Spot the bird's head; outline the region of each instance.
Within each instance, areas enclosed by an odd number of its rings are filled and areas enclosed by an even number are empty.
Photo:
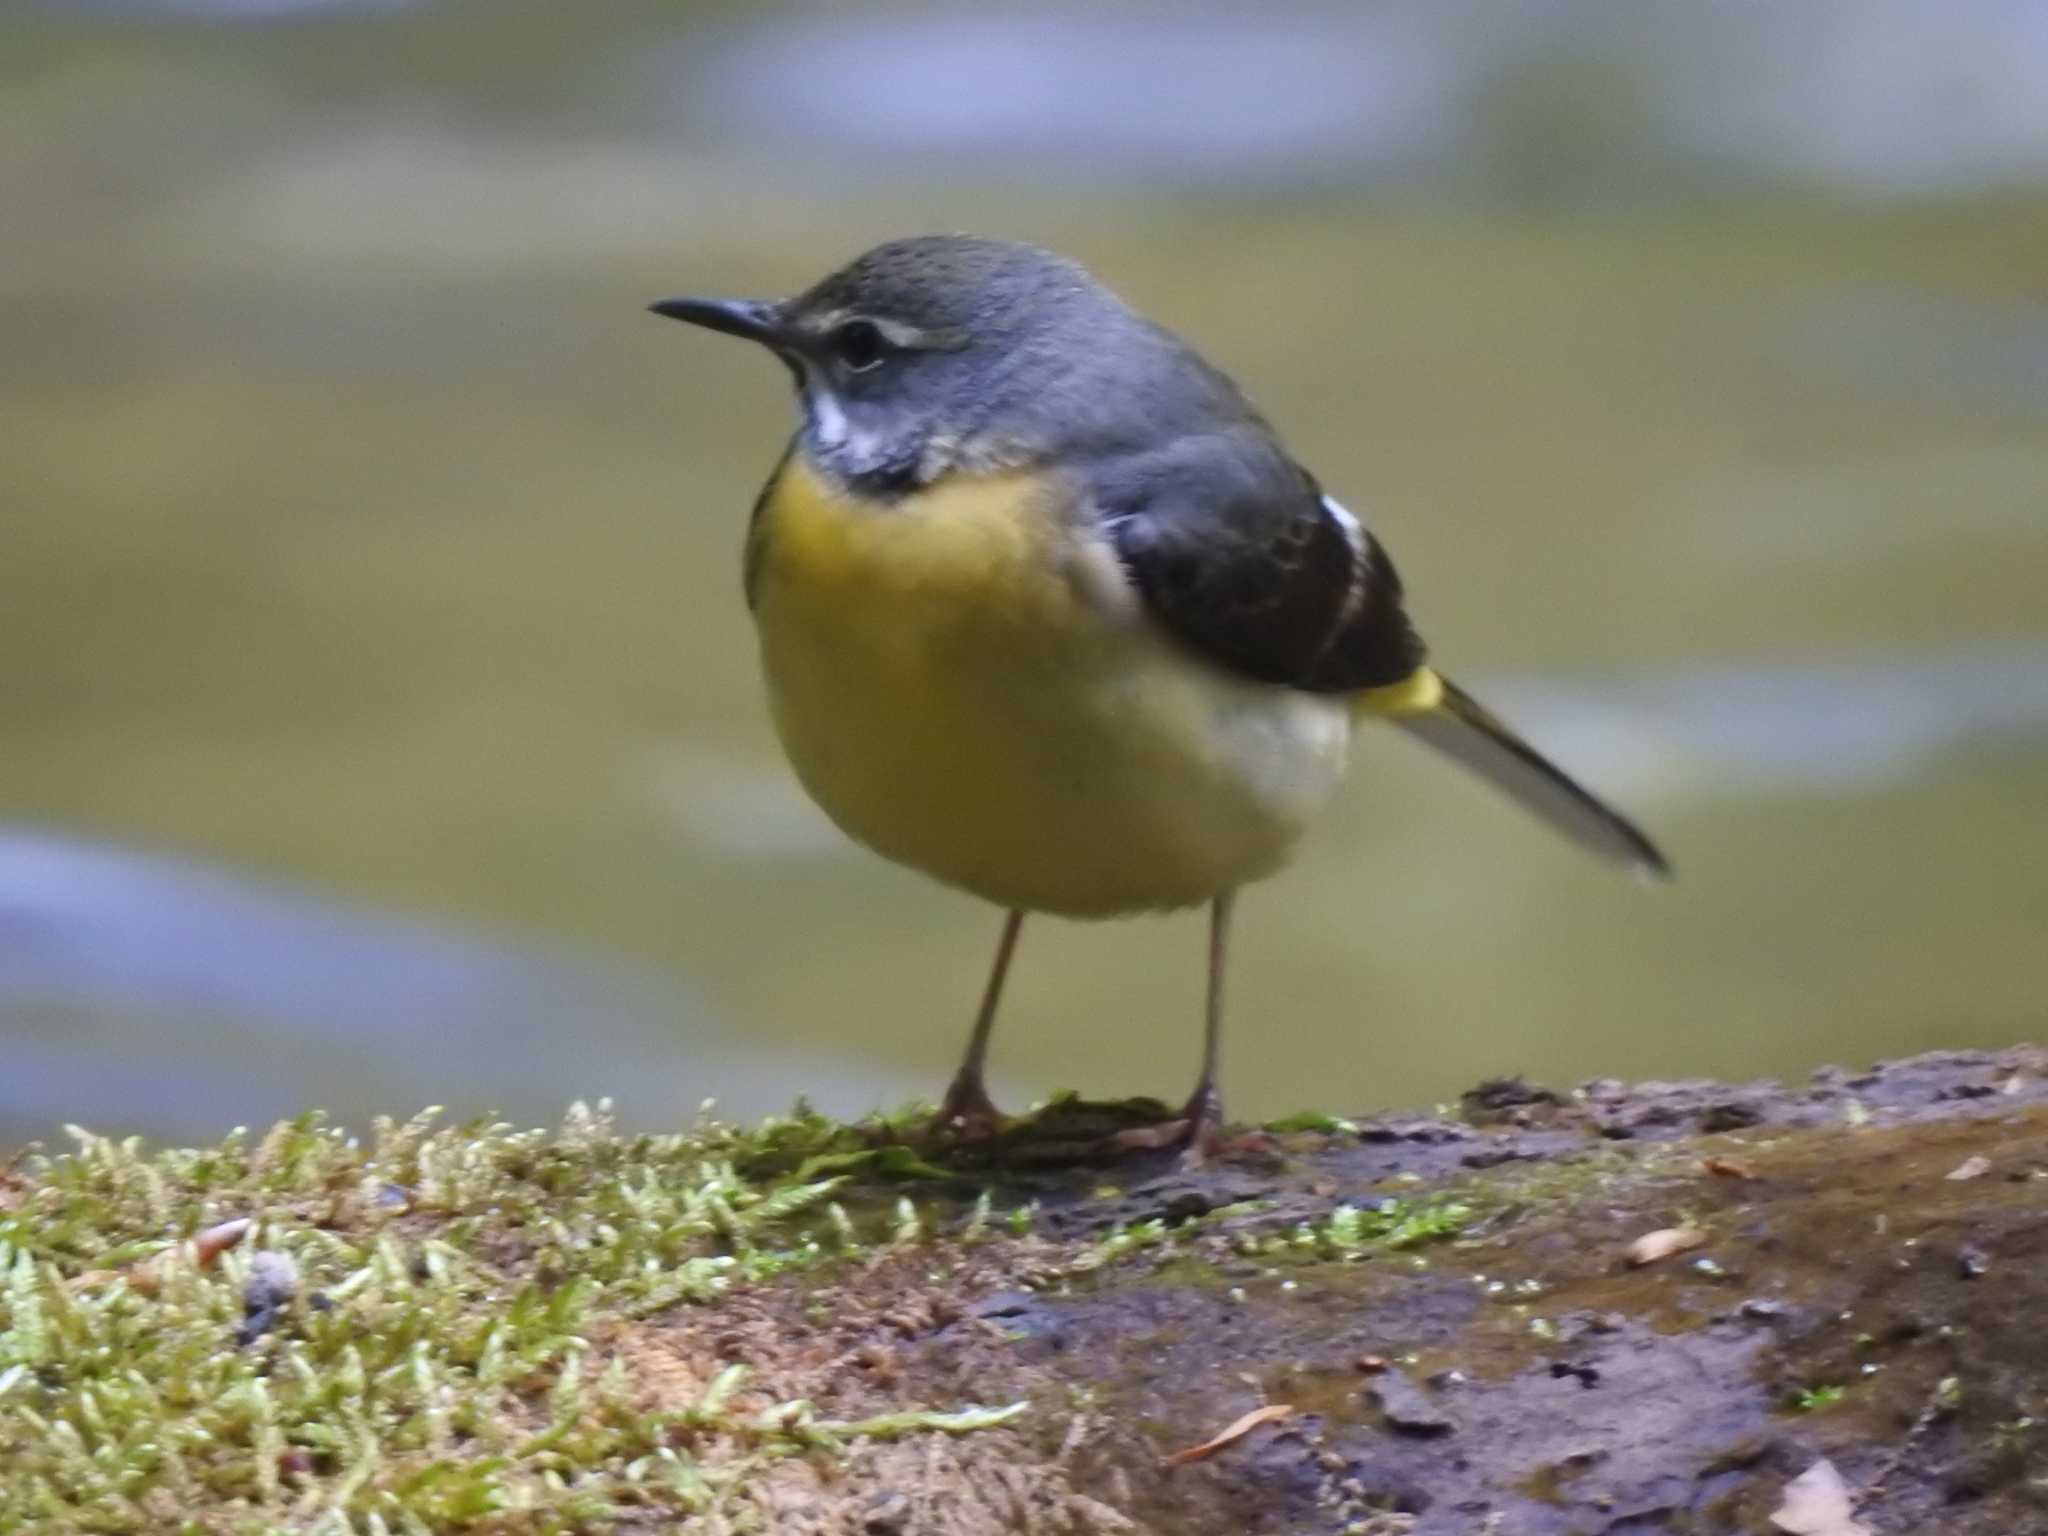
[[[1068,382],[1111,348],[1115,330],[1143,323],[1078,264],[1032,245],[949,234],[902,239],[873,248],[792,299],[673,298],[650,306],[659,314],[758,342],[775,352],[792,372],[798,390],[803,448],[816,464],[855,485],[902,489],[963,465],[987,467],[1025,463],[1050,450],[1063,397],[1081,395]]]

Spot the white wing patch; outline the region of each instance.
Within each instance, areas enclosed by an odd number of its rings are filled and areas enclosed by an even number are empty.
[[[1357,617],[1368,590],[1369,565],[1372,549],[1370,539],[1360,521],[1347,508],[1325,493],[1320,501],[1326,513],[1344,534],[1351,551],[1351,580],[1341,605],[1329,629],[1329,637],[1324,646],[1326,651]]]
[[[1322,505],[1326,511],[1345,533],[1354,550],[1362,552],[1366,546],[1366,535],[1361,521],[1331,496],[1325,494],[1320,497]]]

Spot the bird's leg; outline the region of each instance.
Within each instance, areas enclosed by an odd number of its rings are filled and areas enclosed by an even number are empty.
[[[1184,1163],[1196,1165],[1219,1146],[1223,1117],[1218,1082],[1223,1021],[1223,995],[1230,923],[1235,891],[1226,891],[1214,899],[1211,914],[1203,1055],[1198,1082],[1179,1116],[1161,1124],[1121,1132],[1110,1139],[1114,1150],[1180,1147]]]
[[[1006,1119],[988,1096],[984,1077],[988,1045],[1006,977],[1025,915],[1021,908],[1007,912],[994,959],[964,1055],[937,1112],[926,1129],[929,1135],[988,1136],[1001,1129]]]
[[[1218,1082],[1223,1025],[1223,1001],[1229,934],[1235,891],[1227,891],[1216,897],[1212,906],[1208,966],[1203,1057],[1198,1082],[1183,1112],[1190,1125],[1188,1148],[1198,1157],[1218,1139],[1223,1125],[1223,1112]]]

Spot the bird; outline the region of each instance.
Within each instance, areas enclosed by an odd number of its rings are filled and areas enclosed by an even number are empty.
[[[1469,770],[1588,850],[1654,879],[1670,868],[1651,840],[1431,665],[1380,537],[1303,468],[1239,385],[1073,260],[1029,243],[941,233],[880,243],[791,298],[663,298],[654,313],[765,346],[786,366],[795,389],[796,427],[753,507],[744,539],[743,580],[775,730],[801,785],[856,842],[1003,909],[998,941],[961,1060],[930,1124],[938,1134],[983,1138],[1007,1123],[986,1089],[986,1060],[1002,992],[1027,914],[1090,919],[1208,907],[1208,970],[1199,1076],[1183,1110],[1166,1122],[1120,1133],[1119,1147],[1175,1148],[1190,1162],[1221,1145],[1224,986],[1235,895],[1278,870],[1338,790],[1354,728],[1385,721]]]

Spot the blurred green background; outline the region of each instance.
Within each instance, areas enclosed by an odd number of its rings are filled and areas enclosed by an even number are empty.
[[[318,1103],[352,1117],[435,1102],[545,1116],[573,1094],[613,1093],[636,1123],[673,1122],[707,1096],[755,1113],[804,1095],[843,1112],[937,1088],[950,1066],[995,933],[996,914],[850,847],[801,800],[769,733],[736,571],[745,509],[789,428],[786,380],[772,362],[644,315],[667,292],[785,293],[881,237],[950,228],[1028,238],[1072,252],[1239,377],[1332,491],[1371,519],[1397,555],[1439,660],[1663,838],[1681,881],[1652,893],[1613,876],[1388,734],[1361,741],[1350,788],[1297,865],[1242,906],[1228,1082],[1239,1115],[1431,1101],[1484,1074],[1745,1075],[2042,1033],[2048,835],[2048,9],[2014,3],[1422,3],[1252,8],[223,3],[13,6],[0,27],[0,1143],[72,1120],[189,1135]],[[1195,1061],[1202,932],[1189,918],[1028,928],[996,1048],[999,1090],[1181,1093]]]

